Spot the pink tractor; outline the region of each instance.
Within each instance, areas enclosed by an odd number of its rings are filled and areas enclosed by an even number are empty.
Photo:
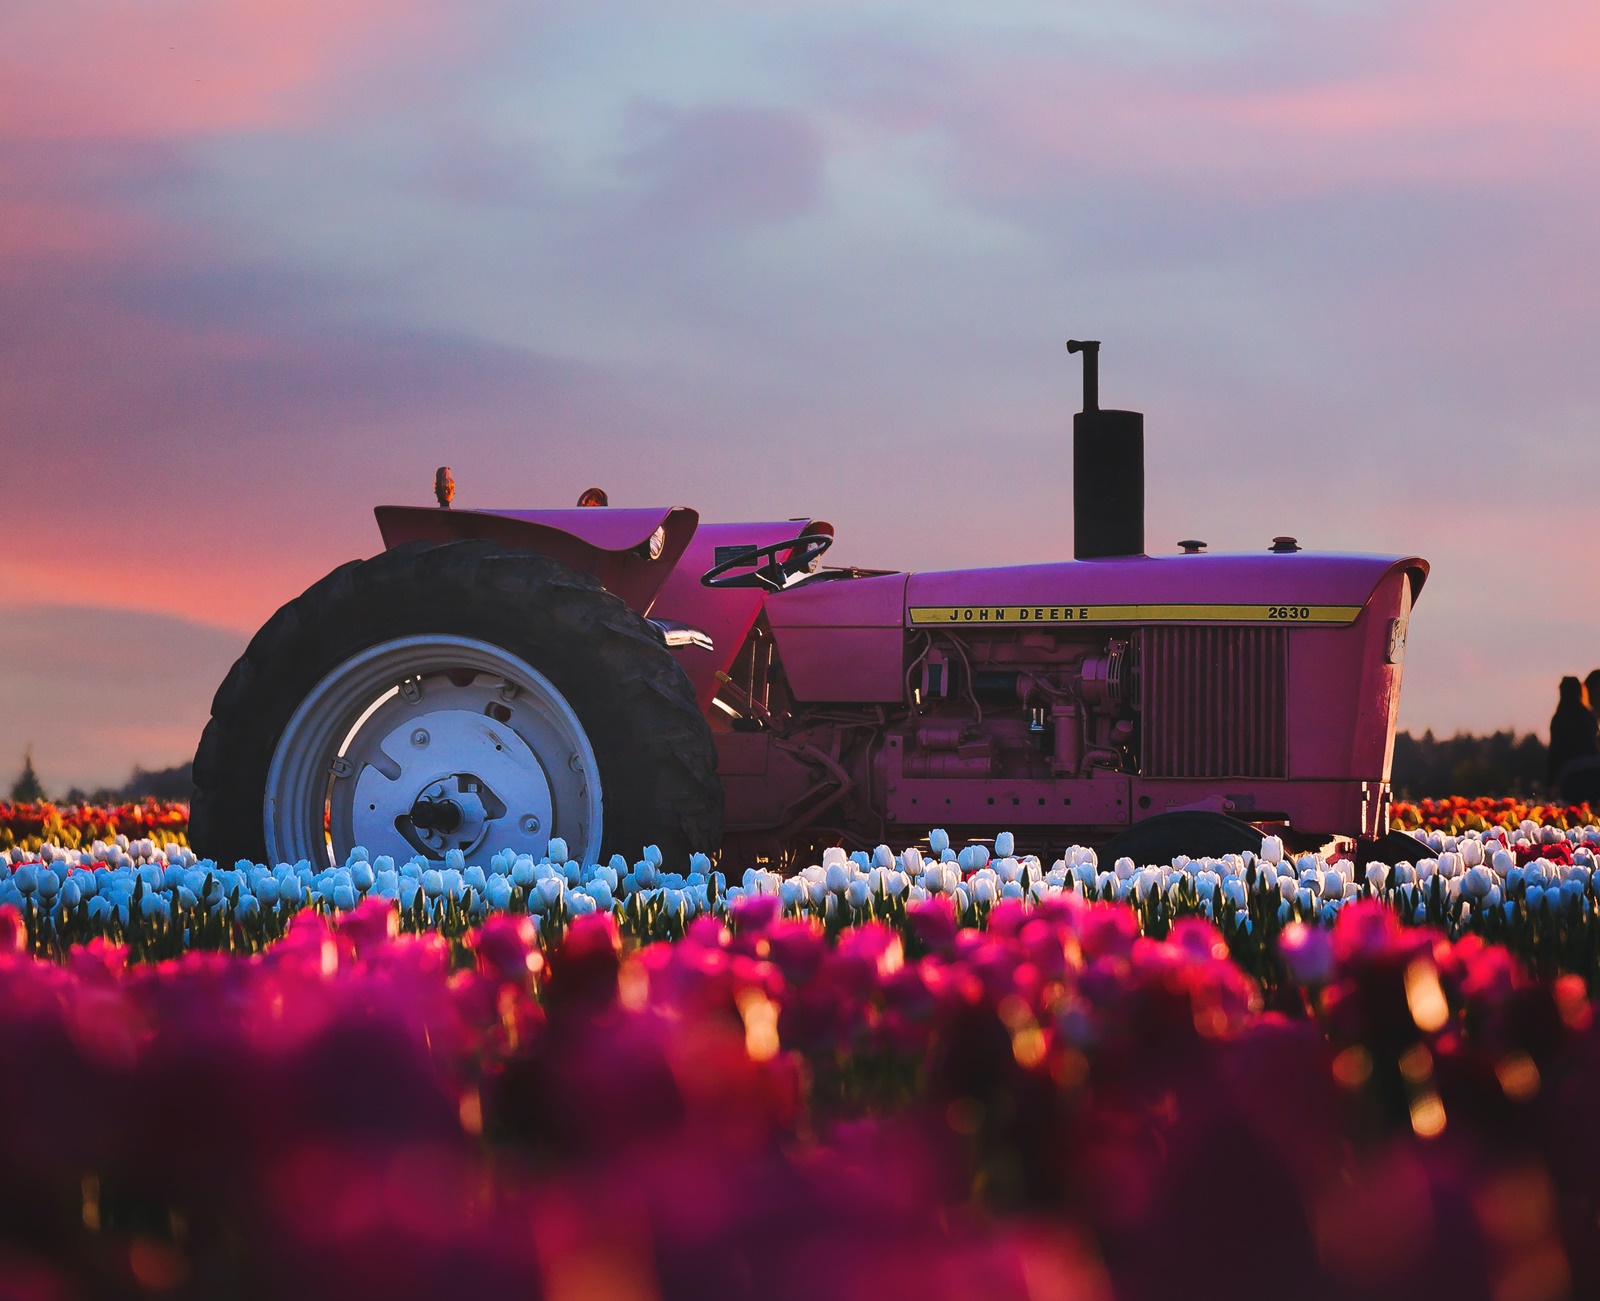
[[[1143,416],[1098,408],[1095,342],[1071,344],[1084,358],[1085,400],[1074,427],[1075,560],[921,574],[821,566],[835,529],[816,519],[704,524],[690,508],[611,509],[594,489],[572,510],[455,510],[441,470],[438,507],[379,506],[384,552],[338,568],[268,620],[220,687],[194,763],[193,843],[220,860],[341,862],[355,845],[402,860],[458,850],[478,864],[505,848],[540,856],[557,836],[584,862],[657,844],[670,859],[720,848],[731,864],[784,863],[826,845],[913,844],[933,826],[976,838],[1010,828],[1020,846],[1048,853],[1076,841],[1147,862],[1258,847],[1263,828],[1309,844],[1344,835],[1372,846],[1388,829],[1390,766],[1408,618],[1429,571],[1422,558],[1308,553],[1283,536],[1259,554],[1209,554],[1198,540],[1165,557],[1144,554]]]

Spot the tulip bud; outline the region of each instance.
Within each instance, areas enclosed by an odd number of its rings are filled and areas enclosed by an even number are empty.
[[[642,852],[643,858],[657,868],[661,867],[663,860],[663,854],[657,845],[645,845]],[[552,847],[560,842],[563,858],[566,853],[565,843],[552,840]],[[555,852],[552,848],[552,858]]]
[[[1387,884],[1390,873],[1389,865],[1377,861],[1367,864],[1365,875],[1366,882],[1375,890],[1379,891],[1383,890]]]
[[[1135,865],[1132,859],[1124,856],[1118,858],[1115,862],[1113,869],[1118,879],[1122,881],[1127,881],[1133,876],[1136,870]]]
[[[1013,856],[1015,852],[1015,841],[1014,834],[1009,831],[1002,831],[996,836],[994,851],[996,856],[1004,858]]]
[[[870,895],[866,879],[858,878],[850,881],[845,890],[846,899],[853,908],[861,908],[867,905]]]
[[[1259,856],[1261,860],[1275,865],[1282,861],[1283,847],[1281,839],[1275,836],[1263,837],[1262,846]]]
[[[358,863],[351,871],[351,878],[353,889],[364,893],[371,889],[376,877],[373,867],[367,863]]]
[[[1480,900],[1487,896],[1495,883],[1492,871],[1484,866],[1472,866],[1463,873],[1460,886],[1461,892],[1467,899]]]
[[[842,864],[836,861],[827,865],[826,870],[825,883],[828,890],[835,893],[843,892],[851,882],[846,870]]]
[[[1334,972],[1334,958],[1331,940],[1325,931],[1302,922],[1290,922],[1284,929],[1279,941],[1280,956],[1298,984],[1310,986],[1325,984]]]

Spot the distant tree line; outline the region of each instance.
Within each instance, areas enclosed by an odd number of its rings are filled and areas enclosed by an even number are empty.
[[[73,787],[58,801],[63,804],[86,804],[113,805],[149,798],[188,801],[193,791],[191,764],[186,763],[165,769],[149,770],[136,766],[129,781],[118,787],[101,787],[91,790]],[[23,770],[10,787],[9,798],[14,802],[35,803],[49,798],[38,778],[29,752],[25,757]]]
[[[1441,739],[1428,729],[1420,738],[1403,731],[1396,736],[1391,780],[1397,797],[1407,799],[1450,796],[1527,797],[1543,795],[1547,747],[1537,734],[1503,731],[1484,736],[1462,733]],[[88,791],[75,787],[66,793],[61,802],[111,804],[147,798],[188,800],[193,790],[190,763],[159,770],[136,769],[127,784]],[[22,774],[12,786],[11,799],[32,801],[44,798],[29,755]]]
[[[1397,799],[1437,798],[1446,796],[1527,798],[1549,794],[1544,789],[1547,745],[1539,736],[1531,732],[1520,736],[1509,730],[1482,736],[1459,732],[1448,738],[1436,738],[1431,729],[1418,738],[1404,731],[1396,735],[1392,769],[1392,785]]]

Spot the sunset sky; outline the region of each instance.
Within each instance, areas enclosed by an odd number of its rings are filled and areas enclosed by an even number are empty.
[[[907,0],[599,0],[561,6],[503,0],[7,0],[0,11],[0,776],[8,780],[29,741],[47,788],[111,781],[190,757],[216,684],[264,617],[339,562],[378,549],[374,504],[429,501],[434,466],[453,466],[460,506],[566,506],[594,482],[618,505],[689,504],[709,518],[825,516],[839,527],[833,560],[924,569],[1070,556],[1070,426],[1079,384],[1067,337],[1102,339],[1102,401],[1146,411],[1150,548],[1201,536],[1216,550],[1258,550],[1284,532],[1315,548],[1420,553],[1435,567],[1413,623],[1400,721],[1413,729],[1545,728],[1559,677],[1600,663],[1600,7],[1591,0]]]

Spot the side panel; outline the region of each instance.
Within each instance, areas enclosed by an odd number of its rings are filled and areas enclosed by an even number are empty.
[[[767,597],[766,613],[789,686],[798,700],[849,703],[899,703],[905,696],[905,659],[904,604],[908,575],[891,574],[811,583]]]
[[[1384,578],[1356,621],[1344,629],[1293,629],[1290,638],[1290,777],[1295,779],[1388,782],[1403,665],[1389,662],[1391,637],[1395,635],[1396,622],[1410,619],[1410,582],[1406,573],[1397,569]]]

